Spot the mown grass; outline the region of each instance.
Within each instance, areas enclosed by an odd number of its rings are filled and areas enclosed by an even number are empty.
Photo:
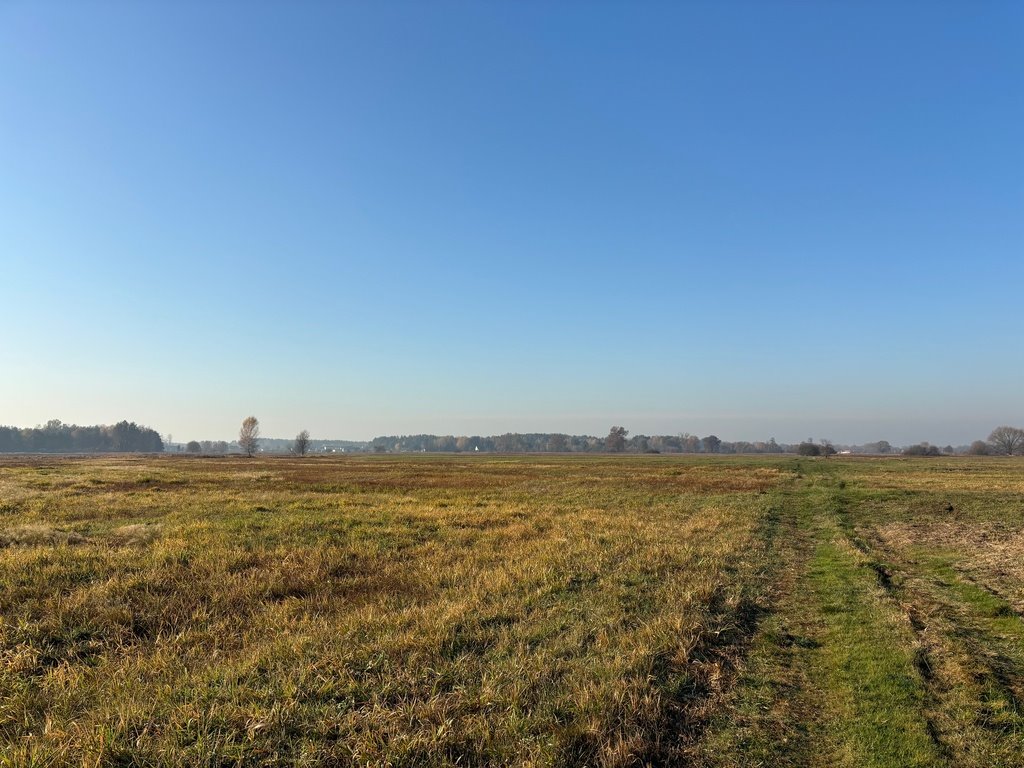
[[[9,458],[0,462],[0,765],[558,765],[841,766],[1023,765],[1024,625],[1021,621],[1024,463],[1010,460],[801,460],[785,457],[425,457],[319,459]]]

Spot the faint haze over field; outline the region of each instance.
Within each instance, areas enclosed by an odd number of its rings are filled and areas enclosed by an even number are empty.
[[[181,439],[231,439],[244,416],[257,414],[264,435],[365,439],[381,434],[547,432],[606,434],[612,423],[651,435],[689,432],[741,439],[968,443],[1003,423],[1024,424],[1024,331],[1019,294],[1024,281],[1024,10],[1019,3],[349,4],[8,3],[0,9],[0,250],[3,337],[0,424],[140,422]]]

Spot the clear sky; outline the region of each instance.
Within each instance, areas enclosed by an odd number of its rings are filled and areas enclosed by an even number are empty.
[[[1000,423],[1024,423],[1024,3],[808,2],[609,3],[256,3],[0,2],[0,424],[141,422],[179,440],[232,438],[246,414],[258,415],[265,435],[363,439],[384,433],[606,432],[613,423],[647,434],[715,433],[725,439],[970,442]]]

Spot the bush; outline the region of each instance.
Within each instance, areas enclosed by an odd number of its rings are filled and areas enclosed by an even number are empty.
[[[809,442],[802,442],[798,448],[798,454],[802,456],[821,456],[821,449],[819,445]]]
[[[991,451],[989,445],[985,442],[981,440],[975,440],[970,446],[967,452],[970,455],[979,455],[977,456],[989,455]]]
[[[917,445],[910,446],[904,449],[902,454],[906,456],[926,456],[933,457],[941,455],[938,447],[922,443]]]

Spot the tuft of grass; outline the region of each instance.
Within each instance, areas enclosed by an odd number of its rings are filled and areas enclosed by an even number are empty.
[[[123,546],[135,546],[149,544],[156,540],[159,536],[163,527],[161,523],[135,523],[117,527],[110,533],[109,540],[112,544]]]
[[[0,532],[0,547],[9,546],[49,546],[72,545],[85,543],[87,539],[79,533],[39,523],[25,523],[27,524],[16,525]]]

